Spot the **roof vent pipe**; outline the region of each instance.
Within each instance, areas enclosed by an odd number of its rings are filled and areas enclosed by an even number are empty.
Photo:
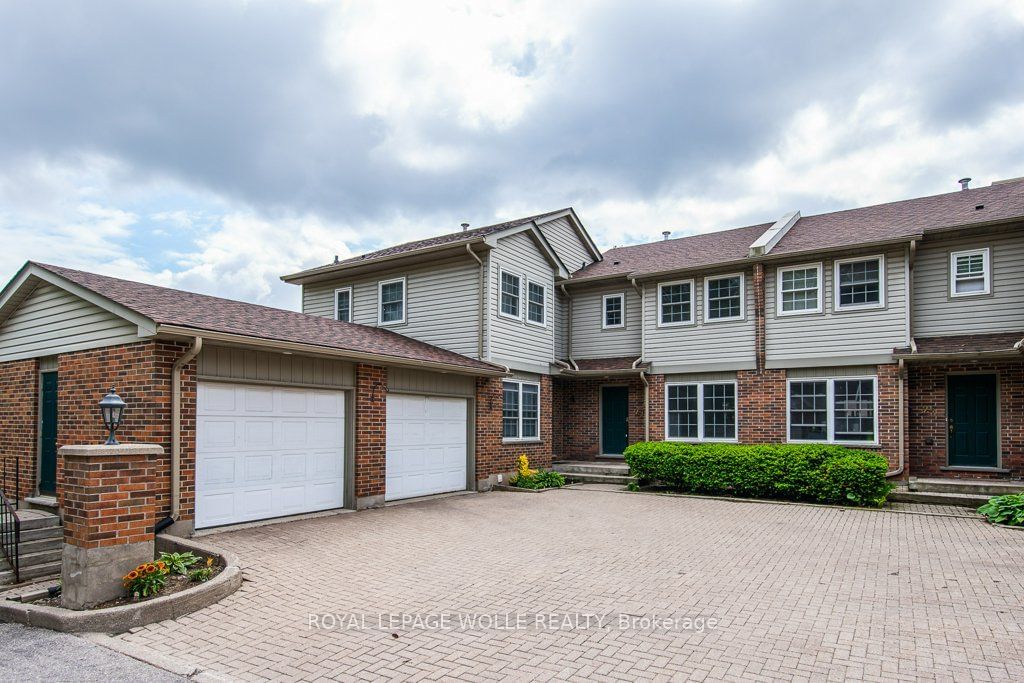
[[[337,264],[340,262],[339,255],[336,254],[334,257],[334,263]]]
[[[671,231],[666,230],[662,232],[663,238],[663,240],[668,240],[670,235],[671,235]]]
[[[969,190],[969,183],[973,179],[969,177],[965,177],[958,180],[958,181],[961,186],[961,190]]]
[[[470,224],[465,222],[460,224],[463,231],[467,231],[467,228],[468,230]]]

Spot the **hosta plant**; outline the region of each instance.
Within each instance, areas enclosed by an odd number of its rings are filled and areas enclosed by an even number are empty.
[[[1009,526],[1024,526],[1024,493],[1019,493],[1000,496],[991,498],[986,504],[978,508],[978,512],[986,517],[992,524],[1001,524]]]
[[[180,575],[186,575],[191,567],[199,562],[200,558],[195,556],[190,550],[185,552],[178,552],[172,553],[162,552],[159,559],[162,563],[163,561],[172,573]]]

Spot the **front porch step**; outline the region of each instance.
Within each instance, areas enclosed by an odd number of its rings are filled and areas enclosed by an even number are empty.
[[[988,497],[1019,493],[1024,493],[1024,482],[1013,482],[993,480],[977,479],[915,478],[911,478],[908,483],[909,490],[917,492],[940,493],[953,493],[968,494]]]
[[[979,507],[987,502],[991,496],[982,494],[915,491],[904,489],[899,489],[889,494],[888,501],[895,502],[914,503],[934,505],[944,505],[973,508]]]
[[[20,574],[20,581],[23,583],[27,581],[51,578],[60,576],[62,563],[58,561],[26,567],[21,567]],[[14,572],[7,566],[6,562],[0,559],[0,586],[6,585],[14,583]]]
[[[17,516],[20,522],[20,527],[23,535],[26,531],[60,526],[60,518],[55,514],[45,511],[30,509],[21,509],[16,511]]]
[[[571,483],[589,483],[612,484],[625,486],[636,481],[635,477],[629,476],[629,468],[625,463],[611,462],[569,461],[562,461],[553,463],[553,469],[562,474]]]

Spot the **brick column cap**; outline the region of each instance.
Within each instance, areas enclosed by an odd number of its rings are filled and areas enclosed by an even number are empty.
[[[59,454],[64,457],[98,457],[152,455],[162,455],[164,451],[162,446],[154,444],[120,444],[116,445],[70,445],[62,446],[59,450]]]

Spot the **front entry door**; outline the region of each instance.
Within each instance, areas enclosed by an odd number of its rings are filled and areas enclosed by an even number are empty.
[[[948,460],[950,466],[975,467],[998,467],[997,383],[995,375],[949,375],[948,380],[948,401],[947,405],[948,429]]]
[[[603,455],[621,455],[628,444],[628,387],[603,387],[601,391],[601,449]]]
[[[39,493],[43,494],[54,495],[56,491],[56,471],[57,455],[56,451],[57,429],[57,408],[58,404],[57,389],[57,372],[43,372],[42,377],[42,403],[41,408]]]

